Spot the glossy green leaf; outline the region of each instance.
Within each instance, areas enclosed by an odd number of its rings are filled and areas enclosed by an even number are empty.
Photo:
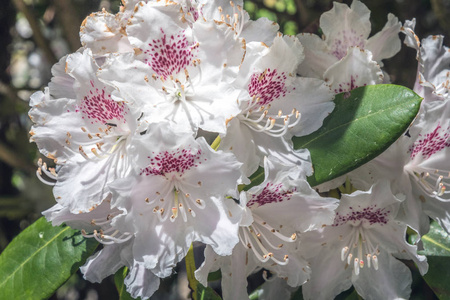
[[[42,299],[50,297],[85,261],[92,253],[98,244],[94,239],[85,239],[79,231],[74,230],[67,226],[54,227],[42,217],[27,228],[12,241],[0,256],[0,299]]]
[[[124,283],[124,280],[128,273],[128,267],[124,267],[119,270],[118,270],[114,276],[114,279],[115,285],[117,289],[119,297],[119,300],[136,300],[126,291],[126,287]],[[135,299],[137,300],[142,299],[139,297]]]
[[[357,88],[349,93],[343,93],[336,96],[335,101],[336,106],[333,112],[325,119],[322,127],[317,131],[307,136],[293,138],[295,149],[306,148],[310,151],[315,172],[308,180],[312,186],[325,182],[344,174],[358,167],[374,158],[386,149],[400,136],[404,133],[417,114],[421,101],[421,97],[405,87],[393,85],[376,85]]]
[[[450,237],[436,222],[432,222],[429,233],[422,237],[424,248],[424,250],[420,251],[420,254],[426,255],[429,265],[429,271],[424,277],[425,280],[439,298],[440,299],[450,299],[450,290],[449,286],[450,280]]]

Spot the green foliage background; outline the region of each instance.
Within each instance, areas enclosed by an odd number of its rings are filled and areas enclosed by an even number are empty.
[[[80,25],[85,16],[104,7],[108,11],[117,12],[120,0],[7,0],[0,10],[0,82],[0,251],[3,251],[15,236],[41,216],[40,212],[55,204],[50,188],[39,182],[35,176],[36,160],[40,157],[35,144],[28,144],[28,131],[31,125],[27,116],[29,96],[34,92],[43,88],[50,79],[50,68],[61,56],[77,50],[80,46],[78,35]],[[372,32],[377,32],[383,27],[389,12],[393,13],[402,21],[415,17],[417,21],[416,33],[422,38],[430,34],[443,34],[450,37],[450,1],[444,0],[362,0],[372,12]],[[255,0],[245,2],[244,8],[249,12],[252,18],[266,17],[280,23],[280,30],[286,34],[295,34],[299,32],[319,33],[319,16],[332,7],[332,0]],[[84,281],[78,273],[70,279],[51,299],[114,299],[118,298],[112,277],[101,284],[94,284]],[[416,71],[415,51],[404,47],[399,54],[386,62],[386,68],[391,77],[392,82],[412,88]],[[182,289],[181,285],[185,285],[184,266],[180,265],[176,275],[163,281],[160,289],[152,299],[184,299],[188,291]],[[434,294],[427,283],[429,277],[439,275],[431,274],[423,280],[411,264],[414,279],[412,299],[434,299],[438,296],[444,299],[449,299],[448,294]],[[350,4],[352,1],[338,1]],[[258,284],[250,282],[250,286]],[[445,44],[449,44],[447,37]],[[200,257],[195,261],[201,261]]]

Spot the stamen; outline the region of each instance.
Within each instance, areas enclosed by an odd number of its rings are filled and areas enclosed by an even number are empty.
[[[359,265],[359,260],[360,259],[356,258],[354,260],[354,269],[355,275],[359,275],[360,270]]]
[[[350,266],[351,261],[353,257],[353,255],[354,254],[350,253],[347,258],[347,262]]]
[[[180,203],[179,206],[179,211],[181,212],[181,216],[182,216],[184,222],[187,222],[187,217],[186,212],[182,203]]]
[[[112,228],[110,228],[106,230],[105,231],[101,230],[99,231],[95,230],[94,229],[93,234],[87,234],[85,230],[83,228],[81,231],[82,235],[87,238],[94,238],[99,242],[105,245],[118,244],[123,243],[131,239],[133,236],[132,234],[127,232],[122,234],[118,237],[115,236],[120,232],[116,230],[110,235],[104,234],[115,230]]]
[[[301,115],[296,109],[293,109],[291,113],[287,115],[283,115],[282,111],[278,111],[277,115],[269,115],[268,110],[263,106],[259,106],[259,102],[260,98],[253,96],[248,102],[247,106],[239,116],[238,114],[238,118],[251,129],[257,132],[263,132],[271,136],[280,137],[286,134],[287,130],[295,126],[299,123]],[[258,107],[257,111],[252,110],[257,107]],[[291,122],[291,118],[295,118],[293,122]]]
[[[36,171],[36,175],[39,180],[43,183],[50,186],[54,186],[56,183],[57,182],[52,182],[47,180],[42,177],[42,167],[38,167],[38,169]]]
[[[346,246],[347,247],[342,248],[341,253],[341,261],[344,261],[347,256],[349,248]]]
[[[437,169],[430,173],[426,170],[417,168],[413,172],[413,176],[418,184],[418,185],[423,192],[431,196],[440,197],[444,195],[449,193],[446,188],[450,186],[450,173],[443,171]]]
[[[376,255],[372,255],[372,260],[374,267],[375,270],[378,270],[378,260]]]
[[[255,215],[254,216],[254,222],[259,225],[270,231],[273,235],[286,242],[292,242],[296,240],[296,235],[295,233],[288,237],[289,236],[285,236],[277,231],[266,222],[263,221],[259,216]]]

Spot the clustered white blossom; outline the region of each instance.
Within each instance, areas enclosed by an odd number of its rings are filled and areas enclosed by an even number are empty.
[[[184,259],[193,241],[206,244],[204,263],[196,272],[197,279],[206,287],[208,273],[221,268],[223,299],[248,299],[246,276],[264,268],[273,276],[266,284],[279,285],[281,278],[291,287],[303,286],[304,299],[330,299],[352,286],[366,299],[408,298],[411,292],[411,272],[399,259],[412,259],[423,275],[427,270],[426,257],[417,254],[420,243],[413,245],[405,241],[408,226],[422,236],[429,230],[429,217],[438,221],[445,230],[450,231],[449,173],[450,169],[450,94],[449,49],[443,46],[441,36],[428,37],[420,43],[414,32],[414,20],[403,25],[391,13],[384,28],[370,38],[370,10],[358,0],[350,6],[337,3],[319,19],[323,37],[310,34],[285,36],[278,32],[278,25],[266,19],[250,20],[241,1],[207,0],[142,1],[126,0],[116,15],[104,11],[92,14],[82,23],[80,35],[83,46],[75,53],[63,57],[52,69],[53,77],[46,89],[31,96],[31,138],[43,154],[55,162],[55,169],[39,161],[38,178],[53,186],[57,204],[43,213],[55,226],[64,223],[81,230],[84,236],[98,240],[104,246],[80,268],[87,280],[98,282],[125,266],[130,269],[124,283],[132,296],[147,299],[158,289],[160,279],[171,275],[176,264]],[[408,131],[384,153],[369,163],[323,186],[320,190],[338,186],[348,179],[358,191],[343,195],[340,200],[320,196],[305,180],[313,171],[308,149],[294,150],[291,137],[309,134],[320,128],[324,119],[334,108],[334,95],[362,86],[390,82],[381,60],[394,56],[400,49],[400,32],[404,33],[407,45],[417,50],[418,74],[414,90],[424,98],[420,113]],[[265,180],[245,192],[241,187],[259,167],[265,167]]]

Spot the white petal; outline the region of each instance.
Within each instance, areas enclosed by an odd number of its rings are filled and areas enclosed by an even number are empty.
[[[387,253],[381,252],[378,256],[379,266],[378,270],[371,268],[363,268],[358,276],[353,275],[352,281],[358,294],[365,299],[375,300],[378,299],[409,299],[411,291],[411,284],[412,280],[411,273],[408,267]]]
[[[222,295],[224,300],[244,299],[248,299],[247,288],[247,277],[249,274],[249,267],[248,263],[246,259],[246,249],[239,243],[234,249],[232,255],[227,257],[222,258],[223,260],[221,267],[222,275]]]
[[[240,35],[245,39],[247,43],[256,42],[261,42],[266,44],[270,46],[279,30],[279,24],[268,19],[263,17],[256,20],[249,20],[244,26],[244,28]]]
[[[73,87],[75,79],[66,73],[66,62],[67,56],[63,56],[52,68],[52,78],[50,83],[48,84],[51,97],[55,99],[63,98],[76,99],[76,95]],[[35,106],[31,103],[30,101],[30,106]]]
[[[291,183],[291,187],[298,189],[292,195],[289,200],[263,205],[256,208],[254,212],[262,216],[264,220],[272,221],[273,225],[278,224],[283,224],[283,228],[287,225],[294,228],[299,232],[303,232],[321,228],[325,225],[329,225],[333,223],[335,215],[334,211],[338,205],[338,201],[333,198],[324,198],[319,196],[309,185],[305,180],[297,180]],[[278,216],[283,216],[282,220]]]
[[[392,222],[387,226],[374,227],[368,234],[368,237],[373,241],[378,241],[381,253],[385,252],[391,254],[401,259],[411,259],[418,267],[422,275],[428,271],[428,265],[426,257],[417,253],[417,246],[409,244],[406,240],[406,230],[407,228],[405,224],[397,224]],[[391,262],[384,262],[379,255],[378,260],[380,266],[379,270],[384,267],[382,264],[387,263],[393,263]]]
[[[131,242],[127,242],[122,244],[105,245],[103,249],[94,255],[90,257],[87,261],[80,269],[83,274],[85,279],[95,283],[100,283],[104,278],[108,276],[116,273],[121,267],[125,266],[130,258],[131,254]]]
[[[141,263],[135,262],[129,268],[129,272],[127,276],[124,280],[126,287],[128,293],[134,298],[140,297],[143,299],[148,299],[152,296],[154,292],[158,290],[160,283],[160,278],[155,275],[151,270],[147,269]]]
[[[339,249],[337,245],[333,246],[324,245],[326,246],[322,246],[323,250],[319,252],[317,251],[314,252],[315,257],[309,260],[312,272],[310,280],[302,286],[303,296],[306,300],[323,300],[332,299],[342,292],[350,288],[352,284],[351,281],[352,268],[350,267],[345,268],[345,263],[341,261]],[[309,235],[318,235],[314,232],[309,233]],[[307,243],[306,238],[303,244]]]
[[[120,52],[132,52],[133,49],[129,42],[125,31],[125,27],[118,16],[105,12],[98,12],[90,15],[84,20],[80,29],[80,38],[82,45],[92,50],[95,55],[102,55],[107,53]]]
[[[41,213],[51,222],[53,226],[58,226],[65,223],[73,228],[81,230],[92,231],[95,229],[99,229],[99,226],[95,225],[92,221],[94,219],[106,219],[108,215],[121,213],[119,209],[111,209],[108,199],[100,204],[97,208],[87,213],[77,213],[75,214],[70,212],[69,206],[63,206],[58,203],[49,209]]]
[[[357,46],[364,49],[365,45],[365,41],[369,35],[371,29],[371,25],[369,20],[370,12],[368,8],[360,1],[353,1],[350,9],[346,4],[334,2],[332,10],[329,11],[323,14],[320,19],[320,26],[325,36],[327,44],[330,49],[331,54],[340,59],[346,55],[349,47]]]
[[[450,53],[449,48],[443,45],[444,36],[430,36],[422,40],[422,45],[420,51],[420,57],[419,72],[421,72],[423,79],[432,85],[435,94],[446,97],[449,95],[449,84],[450,80],[449,76]],[[425,101],[429,101],[427,98]]]
[[[401,42],[398,35],[400,31],[401,25],[397,18],[392,14],[388,14],[388,20],[382,30],[373,36],[368,40],[366,45],[366,49],[372,52],[374,61],[380,61],[389,58],[393,56],[400,51],[401,46]]]
[[[146,3],[142,2],[134,8],[136,10],[130,23],[126,28],[129,40],[133,46],[140,48],[144,51],[149,47],[149,43],[153,44],[157,38],[161,38],[166,35],[173,36],[188,28],[187,24],[182,22],[179,16],[180,6],[172,2],[172,4],[168,5],[157,3]],[[164,23],[164,29],[162,26]]]
[[[401,30],[406,36],[404,42],[407,46],[417,50],[419,53],[420,46],[420,41],[416,34],[414,32],[416,22],[415,18],[411,20],[406,20],[404,24],[401,29]],[[418,53],[417,53],[418,56],[420,54]]]
[[[351,194],[343,194],[341,198],[340,204],[337,210],[341,215],[351,214],[353,210],[358,211],[368,207],[372,207],[375,209],[386,211],[386,221],[393,219],[396,215],[401,201],[392,194],[389,181],[384,179],[377,182],[367,191],[356,191]]]
[[[209,273],[217,271],[220,267],[220,265],[218,261],[219,260],[223,259],[218,255],[214,251],[210,246],[206,246],[204,252],[204,260],[200,267],[195,271],[195,277],[203,286],[207,286],[208,284],[208,277]]]
[[[313,34],[302,33],[297,36],[303,46],[304,46],[305,58],[300,64],[297,69],[297,73],[302,76],[317,78],[322,79],[325,71],[332,65],[338,61],[338,58],[329,53],[328,47],[325,41]]]
[[[257,149],[255,143],[252,138],[252,131],[245,125],[240,122],[237,118],[233,118],[228,122],[227,135],[224,137],[222,137],[219,149],[226,151],[230,151],[235,154],[236,158],[243,163],[242,170],[245,176],[249,176],[255,172],[259,167],[261,158],[257,154]]]
[[[325,84],[322,80],[311,78],[297,77],[294,81],[292,86],[296,89],[292,91],[284,99],[272,102],[272,110],[280,109],[285,113],[289,113],[294,108],[300,112],[300,120],[298,124],[288,130],[290,135],[299,136],[307,135],[315,131],[321,127],[325,118],[333,111],[334,107],[334,94],[328,85]]]
[[[341,60],[329,68],[324,74],[324,80],[331,86],[332,90],[336,93],[346,92],[362,86],[378,84],[382,83],[383,76],[380,67],[376,62],[372,60],[372,56],[370,52],[361,49],[357,47],[349,48],[347,55]]]

